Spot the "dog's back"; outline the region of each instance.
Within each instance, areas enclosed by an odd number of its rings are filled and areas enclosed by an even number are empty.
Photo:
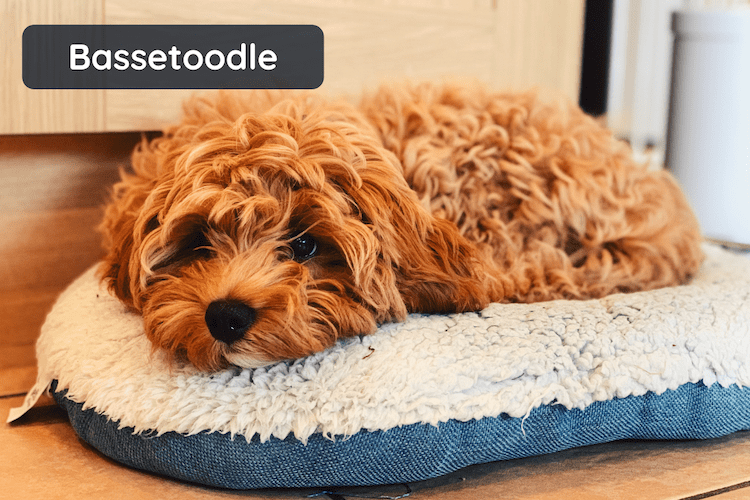
[[[666,171],[650,171],[635,162],[627,145],[614,139],[611,133],[576,107],[561,101],[546,103],[534,93],[513,94],[489,92],[479,86],[424,85],[385,87],[365,98],[361,108],[378,130],[383,144],[397,155],[403,166],[405,178],[431,213],[455,222],[464,236],[481,247],[495,262],[499,273],[512,276],[518,290],[506,300],[532,301],[559,298],[590,298],[620,291],[635,291],[685,283],[697,270],[703,258],[700,246],[701,238],[697,220],[673,177]]]

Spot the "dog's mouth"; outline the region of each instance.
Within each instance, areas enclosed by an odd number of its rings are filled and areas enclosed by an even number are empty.
[[[224,357],[229,365],[231,365],[245,369],[252,369],[261,368],[278,362],[280,360],[269,360],[260,358],[256,355],[251,355],[241,352],[232,352],[225,353]]]

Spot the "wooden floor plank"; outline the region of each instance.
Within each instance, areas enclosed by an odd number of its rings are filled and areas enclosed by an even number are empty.
[[[26,393],[34,386],[37,370],[33,362],[31,363],[24,363],[17,367],[4,368],[0,368],[0,397],[12,396]]]

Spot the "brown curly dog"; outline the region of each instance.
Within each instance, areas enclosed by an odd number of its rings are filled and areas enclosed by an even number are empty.
[[[542,103],[535,95],[493,93],[478,87],[421,84],[384,88],[364,98],[358,107],[301,93],[262,92],[243,97],[228,95],[190,101],[183,122],[150,142],[144,140],[132,155],[133,172],[116,185],[102,225],[108,253],[101,272],[112,292],[144,317],[146,333],[154,345],[207,371],[233,364],[248,368],[305,356],[330,346],[340,337],[373,333],[379,323],[403,320],[408,313],[448,313],[480,310],[492,302],[526,302],[556,299],[584,299],[686,283],[702,263],[698,223],[673,178],[666,171],[649,171],[633,162],[628,148],[580,110],[570,105]]]

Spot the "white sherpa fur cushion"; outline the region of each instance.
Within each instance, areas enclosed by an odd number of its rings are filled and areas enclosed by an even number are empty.
[[[48,317],[37,345],[40,385],[58,380],[57,391],[68,389],[66,396],[137,432],[197,434],[208,430],[264,440],[292,435],[303,442],[316,432],[329,436],[350,436],[362,430],[383,430],[415,423],[435,424],[452,419],[464,421],[502,415],[522,418],[541,405],[555,404],[582,410],[594,402],[653,392],[659,394],[687,383],[750,386],[750,260],[706,244],[707,260],[691,285],[582,301],[558,301],[534,304],[492,304],[482,312],[434,316],[412,315],[402,324],[385,324],[372,336],[350,339],[312,357],[255,370],[234,368],[213,374],[200,373],[188,365],[169,365],[159,352],[153,353],[138,316],[128,311],[99,284],[92,268],[64,292]]]

